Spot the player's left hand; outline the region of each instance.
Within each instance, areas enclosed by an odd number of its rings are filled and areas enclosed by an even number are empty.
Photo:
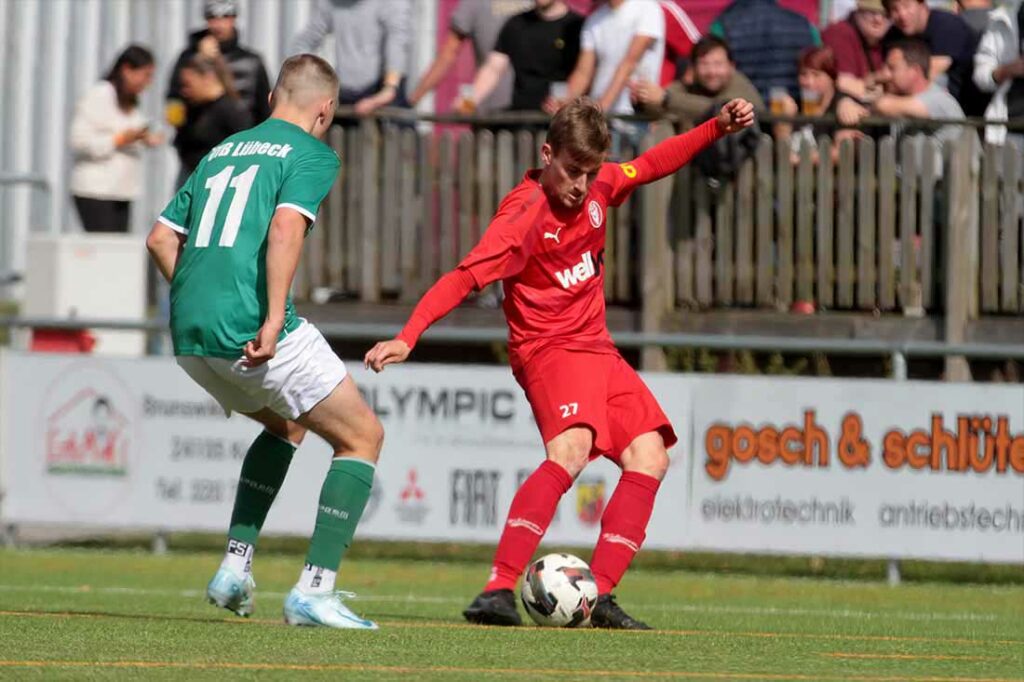
[[[256,338],[248,342],[243,350],[245,359],[242,363],[249,367],[256,367],[264,364],[275,356],[277,340],[280,334],[283,324],[267,320],[261,327]]]
[[[723,132],[727,134],[731,134],[750,127],[754,124],[755,117],[753,104],[744,99],[738,98],[730,101],[723,106],[717,117],[718,124]]]
[[[382,371],[384,367],[390,364],[404,362],[411,352],[409,345],[404,341],[397,339],[379,342],[364,356],[364,366],[378,373]]]

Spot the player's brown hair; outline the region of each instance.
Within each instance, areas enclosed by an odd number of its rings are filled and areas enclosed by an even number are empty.
[[[575,159],[586,160],[595,160],[603,157],[610,150],[611,138],[604,112],[594,101],[586,97],[577,97],[560,108],[552,119],[545,141],[551,146],[553,154],[557,154],[564,149]]]
[[[306,53],[289,57],[282,65],[273,91],[275,100],[280,95],[292,100],[296,98],[303,98],[313,94],[328,94],[336,97],[339,89],[339,79],[337,74],[328,62],[315,55]]]

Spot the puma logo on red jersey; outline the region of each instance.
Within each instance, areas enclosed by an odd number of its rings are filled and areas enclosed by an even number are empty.
[[[588,280],[595,276],[597,273],[592,254],[588,251],[581,255],[581,261],[572,267],[554,273],[562,287],[566,289]]]
[[[559,234],[562,228],[560,226],[554,233],[548,232],[544,232],[543,239],[552,239],[558,244],[560,244]]]

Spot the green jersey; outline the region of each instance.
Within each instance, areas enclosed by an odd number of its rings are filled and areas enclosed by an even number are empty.
[[[171,330],[175,355],[192,355],[238,359],[246,343],[255,338],[267,314],[266,269],[267,236],[272,217],[278,208],[292,208],[314,222],[320,204],[335,181],[341,162],[330,148],[295,125],[273,117],[255,127],[227,138],[207,154],[161,215],[158,221],[187,236],[171,285]],[[290,294],[287,301],[282,338],[299,326]]]

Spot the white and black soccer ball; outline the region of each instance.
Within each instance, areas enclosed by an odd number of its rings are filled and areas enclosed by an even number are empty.
[[[561,552],[542,557],[531,564],[524,575],[521,591],[521,599],[528,614],[538,625],[553,627],[589,627],[591,614],[598,596],[596,584],[588,564],[578,557]]]

